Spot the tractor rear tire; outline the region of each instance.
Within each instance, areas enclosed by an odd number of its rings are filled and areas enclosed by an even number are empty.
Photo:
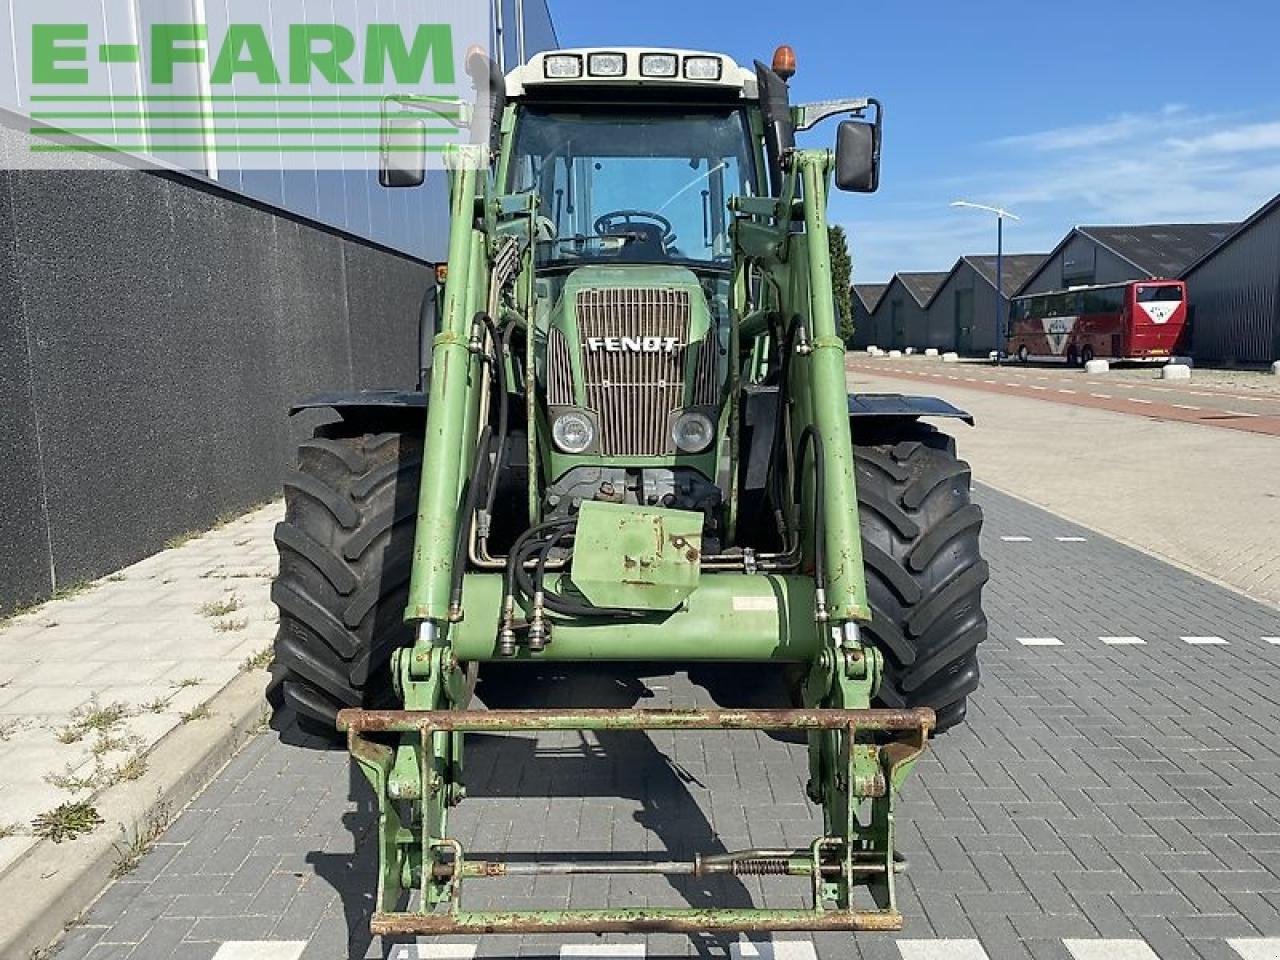
[[[968,696],[979,687],[978,645],[987,637],[988,623],[982,607],[982,591],[989,578],[989,567],[980,555],[981,508],[971,502],[971,469],[957,458],[953,440],[930,425],[913,422],[906,425],[863,428],[855,424],[855,458],[864,560],[872,619],[863,631],[884,655],[885,671],[877,702],[892,708],[930,707],[936,711],[938,734],[964,720]]]
[[[285,479],[286,518],[275,530],[281,568],[271,593],[281,615],[275,646],[273,704],[293,710],[299,726],[309,733],[337,739],[336,714],[347,707],[379,708],[393,704],[389,659],[395,649],[413,644],[413,629],[403,621],[411,567],[422,458],[421,429],[368,432],[360,424],[343,422],[320,427],[313,438],[299,447],[298,468]]]

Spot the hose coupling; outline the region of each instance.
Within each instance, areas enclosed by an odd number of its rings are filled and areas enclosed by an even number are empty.
[[[515,600],[513,596],[509,595],[505,598],[501,625],[497,643],[497,651],[500,658],[515,658],[518,647],[517,635],[514,630],[514,618]]]
[[[543,591],[537,591],[535,595],[533,609],[528,637],[528,646],[531,652],[539,653],[545,650],[551,640],[551,631],[545,617],[545,599]]]
[[[825,589],[819,587],[815,593],[815,620],[818,624],[823,625],[830,623],[830,616]]]

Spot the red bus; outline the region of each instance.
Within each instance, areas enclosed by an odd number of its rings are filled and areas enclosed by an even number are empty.
[[[1012,300],[1007,352],[1023,363],[1033,360],[1062,361],[1075,366],[1097,358],[1125,361],[1167,361],[1176,354],[1188,321],[1186,285],[1182,281],[1152,280],[1093,286],[1020,297]]]

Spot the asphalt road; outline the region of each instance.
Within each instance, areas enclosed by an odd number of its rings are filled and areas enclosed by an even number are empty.
[[[939,739],[909,784],[897,822],[910,869],[900,888],[908,924],[901,935],[747,937],[529,937],[410,945],[372,942],[365,931],[374,888],[373,799],[342,753],[298,743],[297,731],[265,732],[251,744],[167,831],[134,872],[114,884],[57,951],[59,959],[293,960],[297,958],[702,957],[849,960],[1050,960],[1278,960],[1280,945],[1280,613],[985,488],[992,634],[984,649],[984,687],[972,704],[968,726]],[[471,799],[454,815],[460,840],[477,854],[610,851],[647,855],[808,843],[821,829],[804,799],[805,748],[761,734],[559,735],[477,739],[469,746]],[[672,674],[658,670],[620,674],[565,670],[551,682],[488,682],[487,698],[504,705],[578,702],[604,706],[732,703],[770,695],[732,669]],[[738,903],[798,906],[804,889],[735,881],[711,887],[653,879],[541,879],[495,891],[510,906]]]
[[[1014,363],[998,367],[992,364],[969,361],[947,365],[937,359],[917,356],[895,359],[852,354],[848,365],[855,372],[905,379],[942,388],[949,386],[1104,410],[1135,416],[1280,437],[1280,392],[1214,383],[1157,380],[1155,369],[1117,369],[1107,374],[1088,374],[1084,370],[1057,365],[1025,365]]]

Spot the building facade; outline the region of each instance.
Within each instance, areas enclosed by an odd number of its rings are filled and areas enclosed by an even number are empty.
[[[957,262],[927,306],[928,334],[926,346],[972,355],[984,355],[1001,348],[1000,325],[1007,324],[1008,300],[1046,260],[1046,254],[1017,254],[1004,256],[1001,271],[1003,297],[997,298],[996,284],[997,262],[996,256],[964,256]],[[997,323],[997,314],[1003,319]]]
[[[1280,195],[1276,196],[1215,249],[1190,266],[1183,276],[1186,281],[1191,308],[1191,352],[1198,361],[1222,363],[1269,364],[1280,359]]]
[[[872,315],[873,339],[869,342],[885,350],[912,347],[922,350],[930,346],[927,305],[949,275],[945,272],[903,272],[895,275],[883,294]]]
[[[864,349],[874,344],[874,311],[888,284],[854,284],[851,298],[853,334],[848,346]]]

